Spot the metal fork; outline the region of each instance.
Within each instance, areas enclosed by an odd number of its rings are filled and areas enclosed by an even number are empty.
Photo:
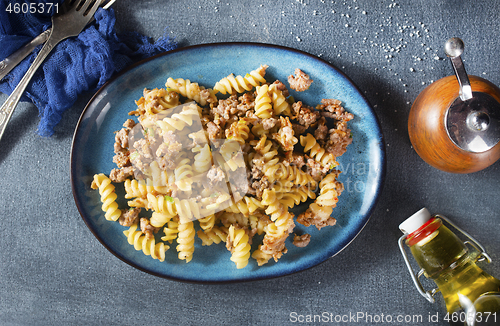
[[[68,37],[76,36],[84,29],[88,22],[92,19],[95,12],[99,6],[102,0],[66,0],[61,7],[61,13],[52,16],[52,28],[49,37],[32,64],[17,86],[5,102],[0,108],[0,140],[3,135],[6,126],[10,119],[14,110],[31,79],[36,71],[48,55],[57,44]]]
[[[40,34],[32,40],[24,45],[8,57],[1,61],[0,62],[0,81],[39,45],[43,44],[48,38],[50,34],[52,28],[48,28],[48,29]],[[101,4],[102,8],[106,10],[111,7],[116,0],[102,0]],[[94,20],[92,19],[89,24]]]

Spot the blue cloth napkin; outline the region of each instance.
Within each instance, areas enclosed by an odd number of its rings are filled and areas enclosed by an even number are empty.
[[[53,136],[55,126],[60,122],[63,112],[70,108],[75,102],[79,94],[86,91],[98,89],[115,73],[135,62],[159,53],[175,49],[177,44],[167,36],[162,37],[153,43],[149,37],[133,32],[129,32],[118,35],[115,30],[115,18],[113,8],[105,10],[101,8],[95,14],[95,21],[79,35],[65,40],[58,44],[38,70],[26,90],[22,100],[31,100],[37,107],[39,111],[40,121],[37,132],[42,136]],[[2,60],[26,43],[51,26],[50,16],[56,11],[54,6],[50,12],[32,14],[8,12],[8,6],[14,4],[13,0],[0,0],[0,60]],[[33,61],[42,46],[40,46],[4,78],[0,83],[0,92],[10,94],[17,85]],[[37,3],[54,3],[54,0],[42,0]],[[26,0],[18,3],[31,3]]]

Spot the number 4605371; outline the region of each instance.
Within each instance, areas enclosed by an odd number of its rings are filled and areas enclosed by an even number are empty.
[[[50,13],[54,9],[56,14],[58,11],[59,3],[52,3],[48,2],[46,3],[9,3],[6,8],[6,12],[10,13],[19,14],[25,14],[32,13],[30,14],[40,13],[38,14],[45,13]]]

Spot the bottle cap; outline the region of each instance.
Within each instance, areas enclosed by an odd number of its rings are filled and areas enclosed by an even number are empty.
[[[430,220],[432,216],[431,215],[430,213],[426,208],[422,208],[422,209],[415,213],[399,225],[400,230],[405,234],[410,234],[417,230],[423,225]]]

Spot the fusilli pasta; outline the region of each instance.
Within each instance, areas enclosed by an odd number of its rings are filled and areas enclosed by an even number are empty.
[[[250,256],[250,251],[251,247],[249,243],[249,237],[244,229],[236,229],[232,224],[229,229],[229,233],[227,237],[227,245],[232,254],[230,259],[236,264],[237,269],[243,268],[248,265],[248,260]]]
[[[101,173],[94,176],[93,186],[92,188],[96,189],[98,188],[102,203],[102,209],[105,213],[105,219],[115,221],[121,216],[121,212],[118,208],[116,201],[117,196],[115,192],[115,186],[111,184],[111,181],[108,177]]]
[[[320,146],[312,135],[308,133],[306,136],[300,136],[300,142],[303,147],[305,152],[310,152],[310,155],[318,162],[319,162],[325,166],[331,166],[333,167],[337,165],[335,158],[332,154],[326,153],[325,149]]]
[[[123,231],[128,240],[129,244],[133,245],[136,250],[142,250],[145,254],[150,256],[163,262],[165,259],[165,252],[170,248],[162,242],[156,243],[154,238],[149,238],[140,231],[137,231],[137,224],[133,224],[128,230]]]
[[[243,93],[243,92],[252,90],[252,88],[260,85],[266,82],[264,77],[266,70],[268,66],[264,65],[253,71],[243,77],[239,75],[235,77],[233,73],[217,82],[214,87],[214,90],[219,92],[223,94],[229,93],[230,95],[234,91],[238,93]]]

